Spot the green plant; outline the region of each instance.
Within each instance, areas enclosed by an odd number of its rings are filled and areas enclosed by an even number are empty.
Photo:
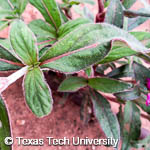
[[[146,8],[142,11],[134,11],[128,10],[136,0],[124,0],[123,3],[118,0],[104,1],[98,0],[99,11],[96,17],[96,23],[92,22],[91,16],[85,15],[86,18],[79,18],[75,20],[71,20],[70,10],[74,5],[78,5],[82,1],[76,0],[71,1],[67,0],[63,0],[63,4],[59,4],[54,0],[30,0],[29,2],[41,12],[45,20],[34,20],[27,25],[23,22],[22,14],[28,2],[27,0],[9,0],[11,1],[0,0],[1,4],[0,11],[0,29],[2,29],[10,24],[10,30],[9,39],[0,39],[0,71],[19,70],[8,77],[0,77],[0,94],[11,84],[24,75],[23,85],[24,93],[28,106],[37,117],[43,117],[51,112],[53,105],[53,100],[50,88],[46,82],[43,72],[50,70],[66,75],[66,79],[61,83],[58,89],[59,92],[75,92],[79,90],[85,97],[82,104],[81,113],[82,119],[88,121],[88,107],[92,108],[106,136],[123,141],[122,150],[126,150],[132,147],[137,147],[144,146],[148,148],[149,137],[142,141],[138,141],[141,130],[140,111],[137,105],[150,114],[150,108],[145,105],[145,98],[148,93],[147,82],[147,78],[150,78],[149,70],[140,63],[143,59],[150,60],[149,52],[150,44],[150,36],[148,32],[128,32],[128,30],[133,29],[133,22],[131,26],[130,24],[133,20],[127,19],[131,17],[141,21],[141,16],[149,17],[149,13]],[[120,104],[120,110],[116,117],[111,110],[110,104],[103,93],[111,93],[116,97],[116,101]],[[122,80],[121,77],[130,77],[136,82]],[[77,72],[84,70],[84,76],[79,76]],[[110,67],[112,71],[106,74],[105,70]],[[122,111],[122,105],[126,105],[123,113]],[[134,23],[134,28],[141,23]],[[104,7],[109,7],[105,13]],[[116,64],[122,65],[116,68]],[[70,76],[75,73],[77,76]],[[119,61],[122,57],[123,61]]]

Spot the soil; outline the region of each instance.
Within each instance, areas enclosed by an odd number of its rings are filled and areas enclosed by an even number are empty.
[[[47,141],[46,137],[53,137],[57,139],[63,138],[65,137],[70,139],[70,141],[71,141],[73,137],[78,137],[83,138],[87,137],[92,138],[104,138],[104,135],[99,126],[96,120],[94,120],[87,125],[84,124],[80,119],[80,107],[68,99],[66,103],[63,105],[61,104],[62,98],[62,97],[55,95],[54,96],[54,105],[52,113],[46,117],[40,118],[35,117],[32,113],[28,108],[23,97],[23,93],[22,88],[21,89],[22,83],[21,78],[18,82],[12,85],[5,91],[3,95],[5,98],[11,118],[10,118],[12,126],[12,131],[14,139],[17,137],[21,137],[29,139],[45,139],[45,141]],[[30,146],[32,147],[26,146],[18,146],[17,144],[17,140],[15,140],[15,142],[13,146],[15,150],[62,150],[77,150],[75,149],[82,150],[88,150],[111,149],[111,148],[83,146],[48,146],[48,142],[45,142],[44,146]]]
[[[98,123],[94,117],[88,124],[84,124],[80,119],[80,107],[73,102],[69,99],[63,104],[64,100],[61,94],[56,95],[54,91],[54,103],[52,113],[46,117],[40,118],[35,117],[26,104],[23,94],[22,87],[22,79],[19,79],[16,83],[12,84],[3,94],[6,103],[9,111],[12,128],[12,132],[14,140],[13,149],[16,150],[112,150],[112,147],[96,146],[73,146],[72,144],[69,146],[49,146],[46,137],[53,137],[57,139],[63,138],[65,137],[70,139],[70,142],[74,136],[75,137],[85,138],[87,137],[92,139],[101,138],[101,139],[106,138]],[[18,146],[17,142],[16,137],[21,137],[29,139],[44,139],[44,146]],[[24,18],[27,23],[35,19],[42,18],[39,12],[30,5],[29,5],[24,14]],[[148,129],[150,124],[148,120],[142,118],[142,127]],[[118,113],[118,104],[111,102],[111,106],[114,113]],[[0,33],[0,37],[8,37],[9,28]],[[7,76],[12,73],[0,73],[0,76]],[[142,26],[139,28],[145,30],[145,26]],[[91,8],[95,10],[98,8],[97,7]],[[149,22],[148,22],[146,27],[149,26]],[[81,99],[77,99],[78,102]]]

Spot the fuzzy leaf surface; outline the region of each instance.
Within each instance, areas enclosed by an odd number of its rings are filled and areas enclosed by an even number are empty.
[[[142,24],[150,18],[148,17],[139,17],[141,16],[134,18],[128,18],[128,29],[129,31],[132,30]]]
[[[88,85],[93,88],[100,91],[107,93],[115,93],[123,91],[127,89],[131,88],[132,84],[131,84],[124,82],[108,78],[103,78],[105,77],[100,78],[96,77],[98,78],[92,78],[88,80]]]
[[[126,65],[122,65],[122,66],[117,68],[113,70],[107,74],[107,77],[114,78],[130,77],[134,77],[134,74],[133,67],[128,64],[124,64]]]
[[[45,81],[43,74],[39,68],[33,68],[33,69],[28,71],[24,80],[24,84],[25,94],[26,101],[29,107],[32,111],[37,117],[42,117],[49,114],[52,110],[53,98],[52,100],[51,92],[46,82]]]
[[[10,50],[12,49],[11,46],[9,39],[0,39],[0,46],[9,51]]]
[[[10,1],[16,10],[19,15],[21,15],[24,11],[28,3],[28,0],[10,0]]]
[[[133,67],[135,75],[135,79],[138,83],[139,80],[140,83],[140,87],[144,89],[147,89],[146,84],[147,80],[146,82],[147,78],[150,78],[150,70],[144,66],[138,63],[134,62],[133,65]]]
[[[62,22],[61,14],[57,4],[55,0],[41,0],[45,8],[45,9],[47,12],[51,21],[50,24],[52,24],[55,28],[56,29],[57,29],[61,26]]]
[[[41,0],[29,0],[30,3],[39,10],[43,17],[45,18],[46,22],[50,23],[51,25],[51,19],[50,19],[48,14]]]
[[[134,37],[135,35],[135,39],[136,38],[144,44],[142,45],[144,45],[148,48],[150,48],[150,36],[149,32],[144,32],[141,31],[137,32],[130,32]]]
[[[24,22],[20,20],[14,21],[11,27],[10,35],[10,39],[11,45],[14,51],[23,63],[29,65],[36,63],[38,60],[38,50],[36,46],[36,40],[33,34]]]
[[[93,59],[92,55],[96,55],[94,54],[97,53],[101,56],[99,56],[99,61],[105,57],[108,52],[106,48],[106,46],[102,46],[103,45],[112,40],[116,40],[123,41],[132,49],[136,52],[142,52],[140,53],[150,52],[148,51],[150,50],[143,46],[140,42],[127,32],[116,27],[105,23],[99,24],[89,24],[91,23],[82,25],[78,28],[77,28],[68,34],[62,39],[55,43],[45,54],[40,60],[42,62],[41,67],[44,68],[48,68],[56,70],[63,72],[70,72],[79,71],[80,68],[83,69],[86,67],[88,67],[96,62],[97,62],[98,56],[97,54],[97,59],[93,62],[86,64],[82,63],[86,60],[82,59],[84,54],[84,58],[89,49],[92,51],[91,58],[89,58],[90,54],[86,59],[87,62]],[[75,52],[77,52],[78,51],[83,54],[82,55],[76,56],[76,60],[78,56],[78,62],[80,58],[80,63],[76,62],[78,66],[82,65],[83,66],[84,65],[84,67],[80,67],[77,69],[72,69],[72,68],[72,67],[68,66],[71,62],[72,64],[74,63],[69,61],[72,60],[76,61],[74,57],[74,60],[69,53],[73,55],[79,54]],[[99,52],[93,49],[101,49],[101,53]],[[68,57],[68,60],[65,59]],[[70,67],[71,69],[66,68]]]
[[[145,103],[146,103],[147,95],[146,95],[142,93],[139,99],[137,101],[136,99],[136,104],[144,111],[149,114],[150,114],[150,107],[147,107]]]
[[[60,85],[58,89],[58,91],[65,92],[74,92],[80,89],[81,88],[85,87],[87,84],[87,80],[85,78],[79,77],[69,77],[63,81]]]
[[[123,6],[127,9],[128,9],[137,1],[135,0],[124,0],[123,2]]]
[[[114,61],[120,59],[124,57],[130,56],[138,54],[138,53],[128,47],[124,44],[118,43],[120,42],[115,42],[113,45],[112,49],[106,57],[101,61],[98,63],[102,64]],[[131,34],[137,39],[144,45],[148,48],[150,48],[150,34],[147,32],[130,32],[130,34]]]
[[[9,23],[8,21],[0,21],[0,31],[7,27],[8,27]]]
[[[10,64],[13,62],[10,63],[6,61],[5,63],[5,60],[0,60],[0,71],[4,71],[17,70],[21,68],[22,67],[14,64]]]
[[[14,17],[15,15],[11,6],[8,1],[9,0],[0,0],[0,19],[4,19],[8,17]]]
[[[0,19],[11,18],[15,18],[15,14],[11,11],[13,10],[7,10],[3,8],[2,9],[0,5]]]
[[[71,32],[78,27],[83,24],[86,24],[91,22],[87,19],[83,18],[79,18],[74,20],[69,21],[66,23],[60,26],[59,31],[58,29],[58,33],[59,39],[64,37],[66,35]]]
[[[122,41],[126,44],[132,49],[137,52],[141,52],[145,53],[150,51],[145,47],[133,36],[127,32],[112,25],[105,23],[98,24],[90,23],[88,24],[84,24],[77,28],[71,32],[66,36],[55,44],[50,49],[42,58],[41,61],[49,59],[60,55],[65,53],[65,52],[77,50],[77,49],[82,48],[86,46],[90,45],[94,43],[102,43],[112,41],[110,40]],[[63,50],[62,48],[63,46]]]
[[[145,139],[136,141],[132,141],[132,147],[139,149],[140,148],[144,148],[146,150],[150,150],[150,136],[147,136]]]
[[[93,104],[95,115],[98,120],[99,123],[101,128],[102,128],[104,132],[107,137],[113,137],[111,138],[116,139],[120,140],[120,128],[116,115],[115,116],[111,110],[110,104],[109,103],[102,95],[95,91],[91,93],[91,96]],[[118,143],[119,145],[119,140]]]
[[[116,25],[118,27],[122,28],[123,26],[123,19],[124,17],[122,5],[120,1],[121,0],[111,0],[111,1],[108,7],[105,18],[105,22],[109,23],[110,24]]]
[[[137,54],[137,52],[131,49],[125,45],[124,44],[120,44],[120,46],[116,46],[114,45],[111,50],[105,58],[99,62],[99,64],[103,64],[115,61],[116,60],[129,56],[131,56]]]
[[[130,101],[128,101],[125,106],[124,113],[124,124],[123,139],[122,149],[120,150],[125,150],[129,149],[130,145],[130,141],[133,140],[137,140],[139,138],[140,134],[141,123],[140,116],[140,111],[136,105],[137,104],[135,104]]]
[[[125,92],[115,93],[115,95],[116,97],[122,100],[129,101],[127,100],[131,101],[129,100],[134,100],[139,98],[141,93],[139,88],[140,87],[136,86],[134,88],[124,91]]]
[[[16,70],[20,69],[23,65],[22,64],[19,60],[15,57],[7,50],[1,46],[0,47],[0,71]]]
[[[85,69],[90,66],[94,64],[100,60],[107,55],[111,48],[111,44],[109,41],[108,43],[102,44],[94,44],[80,49],[75,51],[69,52],[57,57],[55,57],[51,59],[44,62],[43,63],[41,66],[43,68],[49,68],[53,70],[59,71],[67,74],[71,74],[75,72],[79,71],[83,69]]]
[[[36,20],[34,20],[28,24],[29,28],[32,30],[35,35],[42,37],[42,36],[52,38],[56,38],[56,33],[55,28],[47,23],[40,19]]]

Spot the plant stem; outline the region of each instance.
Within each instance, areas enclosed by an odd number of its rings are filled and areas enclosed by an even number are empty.
[[[98,13],[103,13],[104,9],[104,7],[103,0],[98,0]]]
[[[23,68],[19,70],[7,77],[8,81],[9,81],[9,85],[13,83],[20,78],[25,74],[28,68],[28,66],[27,66],[23,67]]]
[[[52,40],[43,41],[36,44],[39,45],[51,42],[51,41],[55,41],[57,39],[50,39]]]
[[[13,83],[20,78],[27,72],[28,66],[27,66],[25,67],[24,67],[18,71],[17,71],[9,76],[7,77],[0,77],[0,94],[6,89],[7,89],[8,86]]]
[[[103,22],[105,17],[104,7],[103,0],[98,0],[98,12],[96,16],[96,23],[101,22]]]
[[[115,98],[108,96],[104,95],[104,97],[110,101],[112,101],[112,102],[120,104],[116,99],[115,101]],[[146,115],[142,113],[141,112],[141,117],[142,117],[150,121],[150,116]],[[121,103],[124,105],[125,105],[125,103]]]

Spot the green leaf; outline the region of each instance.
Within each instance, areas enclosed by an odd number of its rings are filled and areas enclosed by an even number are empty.
[[[0,71],[4,71],[17,70],[21,68],[21,66],[15,64],[15,62],[13,65],[13,62],[7,62],[7,60],[0,60]]]
[[[88,67],[90,68],[85,69],[85,74],[89,77],[91,77],[93,74],[93,67]]]
[[[140,148],[144,148],[146,150],[150,150],[150,136],[146,137],[145,139],[136,141],[132,141],[132,147],[139,149]]]
[[[11,146],[8,146],[4,144],[4,140],[6,137],[10,137],[11,136],[10,125],[9,121],[8,114],[6,107],[1,97],[0,98],[0,149],[3,150],[11,150]]]
[[[122,109],[122,105],[120,104],[119,108],[119,112],[117,113],[117,117],[120,127],[120,131],[123,131],[124,119],[123,121],[124,116],[122,115],[124,115]],[[122,132],[120,132],[121,136],[122,138]]]
[[[128,29],[129,31],[132,30],[142,24],[150,18],[148,17],[138,17],[134,18],[128,18]]]
[[[84,96],[81,102],[80,113],[80,118],[83,122],[85,125],[89,125],[88,124],[91,118],[91,115],[92,111],[90,111],[92,108],[91,104],[92,106],[92,104],[90,100],[90,98],[88,94],[84,94]]]
[[[18,1],[19,14],[21,15],[24,11],[28,3],[28,0],[18,0]]]
[[[115,149],[116,148],[117,148],[119,144],[120,136],[120,129],[118,121],[116,115],[115,116],[111,110],[111,107],[109,103],[102,95],[95,91],[94,90],[91,94],[91,96],[94,108],[95,115],[98,120],[99,123],[104,132],[107,137],[111,137],[117,141]]]
[[[85,87],[87,84],[87,80],[85,78],[79,77],[69,77],[63,81],[60,85],[58,89],[58,91],[65,92],[75,92],[79,90],[81,88]]]
[[[0,19],[14,19],[18,17],[15,11],[16,11],[14,8],[14,7],[10,0],[0,0]]]
[[[94,24],[90,23],[92,24],[86,24],[82,25],[71,32],[62,39],[55,43],[40,60],[42,63],[42,68],[50,68],[56,70],[58,70],[64,72],[69,72],[78,71],[78,69],[73,69],[71,66],[71,70],[69,69],[68,71],[67,66],[67,62],[69,66],[71,62],[69,61],[69,57],[71,61],[72,60],[71,56],[66,56],[70,54],[76,55],[79,54],[75,52],[79,51],[82,52],[82,57],[78,55],[78,60],[79,62],[79,58],[81,63],[75,62],[78,67],[78,68],[85,69],[83,68],[88,67],[96,62],[98,58],[97,54],[97,59],[93,62],[94,56],[93,58],[91,54],[91,58],[86,59],[86,61],[83,58],[82,60],[83,56],[88,55],[85,53],[90,51],[88,51],[90,48],[92,51],[92,53],[97,53],[101,56],[99,56],[99,61],[105,57],[106,55],[106,50],[108,54],[109,49],[107,51],[106,46],[102,46],[106,42],[110,42],[112,40],[119,40],[123,41],[135,51],[144,53],[150,51],[145,47],[137,40],[131,35],[125,31],[111,25],[105,23],[99,24]],[[99,49],[98,48],[102,50],[103,48],[103,54],[95,50],[95,52],[91,49],[97,49]],[[86,64],[82,63],[85,62],[90,61],[90,63]],[[80,64],[85,65],[83,66],[85,67],[81,67],[80,68]],[[65,58],[67,58],[68,59],[67,61]],[[48,60],[45,62],[42,61]],[[109,33],[111,34],[106,34]],[[76,58],[77,60],[77,55]]]
[[[11,46],[9,39],[0,39],[0,46],[9,51],[10,50],[12,49]]]
[[[90,9],[86,6],[84,6],[83,11],[83,17],[88,19],[89,21],[94,22],[94,16]]]
[[[135,75],[135,79],[138,83],[139,80],[140,82],[139,86],[140,84],[140,88],[142,88],[146,90],[147,89],[146,84],[147,81],[145,80],[148,78],[150,78],[150,70],[146,68],[146,67],[142,65],[137,63],[138,62],[134,62],[133,65],[133,67]]]
[[[92,78],[88,80],[88,85],[93,88],[100,91],[107,93],[115,93],[123,91],[132,87],[132,84],[131,84],[124,82],[112,79],[106,78]]]
[[[111,44],[109,41],[108,43],[102,44],[93,44],[89,46],[79,49],[78,50],[66,53],[57,57],[55,57],[44,62],[41,65],[42,68],[50,68],[54,70],[62,72],[67,74],[71,74],[75,72],[79,71],[83,69],[85,69],[96,63],[104,57],[105,57],[111,48]],[[49,52],[48,50],[47,52]]]
[[[79,3],[87,3],[93,5],[95,4],[94,0],[69,0],[70,3],[74,3],[73,2],[78,4]]]
[[[135,35],[135,39],[136,38],[140,41],[148,48],[150,48],[150,36],[149,32],[144,32],[140,31],[142,32],[130,32],[130,35],[131,33],[134,37]]]
[[[0,19],[3,19],[1,20],[11,17],[9,18],[13,17],[12,18],[14,17],[15,19],[15,15],[12,10],[8,10],[3,8],[2,9],[0,5]]]
[[[4,9],[10,10],[13,8],[11,6],[8,2],[8,0],[0,0],[0,2],[1,6],[0,4],[1,8],[6,8]]]
[[[24,11],[28,3],[28,0],[10,0],[10,1],[14,7],[14,8],[19,15],[21,15]]]
[[[124,124],[123,139],[122,149],[120,150],[125,150],[129,149],[131,140],[137,140],[139,138],[140,134],[141,123],[140,116],[140,111],[136,105],[137,104],[135,104],[130,101],[128,101],[125,106],[124,113]]]
[[[22,65],[20,61],[13,56],[9,51],[1,46],[0,47],[0,71],[16,70],[20,69],[23,65]]]
[[[9,22],[7,21],[0,21],[0,31],[9,26]]]
[[[51,39],[52,38],[56,38],[56,33],[55,28],[47,23],[40,19],[36,20],[34,20],[28,24],[29,28],[32,30],[35,35],[39,37],[43,37],[43,36]]]
[[[131,150],[131,148],[129,136],[127,131],[125,130],[121,131],[123,132],[122,135],[123,133],[122,138],[123,142],[122,145],[121,150]]]
[[[123,2],[123,6],[127,9],[128,9],[137,1],[135,0],[124,0]]]
[[[51,46],[47,46],[43,47],[41,50],[40,48],[39,54],[39,58],[42,57],[43,54],[46,53],[46,52],[49,48]]]
[[[51,24],[52,23],[50,18],[41,0],[29,0],[30,3],[39,10],[47,22]]]
[[[56,56],[58,56],[65,53],[66,52],[75,50],[92,44],[95,43],[100,43],[109,42],[112,40],[118,41],[122,41],[126,44],[132,49],[137,52],[140,52],[145,53],[150,51],[145,47],[136,39],[130,34],[127,32],[112,25],[105,23],[98,24],[90,23],[88,24],[84,24],[80,26],[71,32],[66,36],[55,44],[45,55],[41,60],[46,60]],[[111,33],[109,34],[106,33]],[[63,50],[62,48],[63,45]]]
[[[56,30],[61,26],[62,22],[61,14],[57,4],[55,0],[49,0],[51,1],[47,0],[41,0],[45,8],[45,9],[47,12],[49,16],[49,17],[51,20],[50,24],[52,24],[55,28]]]
[[[118,42],[115,42],[112,48],[112,49],[106,57],[101,61],[98,63],[102,64],[114,61],[128,56],[136,55],[138,53],[129,48],[125,45]],[[140,41],[148,48],[150,48],[150,36],[149,32],[130,32],[130,34],[131,34]]]
[[[0,43],[0,59],[5,59],[9,61],[21,63],[11,52],[11,51],[8,50],[2,46],[1,45]]]
[[[146,106],[146,103],[147,95],[146,95],[142,93],[139,99],[135,101],[138,106],[144,111],[149,114],[150,114],[150,107]]]
[[[59,9],[63,22],[64,23],[68,22],[69,19],[67,17],[61,8],[59,4]]]
[[[141,94],[140,90],[138,86],[135,86],[135,87],[129,90],[123,91],[125,92],[115,93],[115,95],[116,97],[122,100],[128,101],[138,99],[139,98]]]
[[[48,86],[45,81],[43,74],[39,68],[33,68],[33,69],[28,71],[24,80],[24,84],[25,94],[26,101],[28,105],[34,114],[38,117],[42,117],[49,114],[51,112],[52,108],[53,101],[52,99],[51,92]]]
[[[110,3],[111,0],[104,1],[104,0],[103,1],[104,5],[104,8],[108,7]]]
[[[52,44],[53,45],[57,40],[55,39],[51,39],[48,37],[44,36],[40,37],[41,36],[37,37],[37,45],[40,52],[42,48],[43,50],[43,48],[49,46],[50,48]]]
[[[99,62],[99,64],[103,64],[115,61],[116,60],[129,56],[131,56],[136,54],[138,53],[129,48],[125,45],[124,44],[120,44],[120,46],[116,46],[114,45],[111,50],[105,58]]]
[[[107,74],[107,77],[111,78],[115,78],[130,77],[134,77],[134,74],[133,67],[128,64],[124,65],[122,65],[122,66],[117,68],[113,70]]]
[[[105,18],[105,22],[108,23],[115,25],[118,27],[122,28],[123,26],[123,21],[124,17],[122,5],[120,1],[121,0],[111,0],[111,1],[108,7]]]
[[[59,31],[58,29],[58,33],[59,39],[64,37],[66,35],[71,32],[78,27],[83,24],[86,24],[91,22],[87,19],[82,18],[78,18],[78,19],[68,21],[68,22],[60,26]]]
[[[32,65],[38,61],[38,52],[37,48],[35,44],[36,44],[36,40],[33,34],[30,30],[25,23],[20,20],[14,21],[11,27],[10,35],[10,39],[11,45],[13,49],[23,63],[28,65]]]

